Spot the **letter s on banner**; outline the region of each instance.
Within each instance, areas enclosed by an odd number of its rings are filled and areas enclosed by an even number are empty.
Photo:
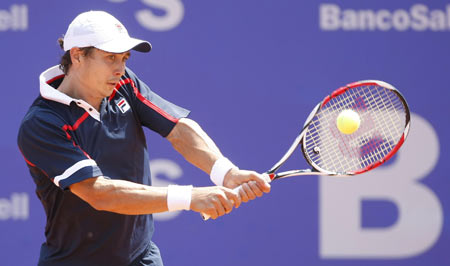
[[[142,2],[150,7],[154,8],[161,9],[166,13],[162,16],[155,15],[150,9],[145,9],[137,11],[135,16],[137,20],[141,25],[147,29],[157,31],[167,31],[172,29],[179,25],[183,18],[184,14],[184,8],[183,3],[179,0],[142,0]]]
[[[431,125],[424,119],[416,114],[412,114],[411,130],[407,140],[392,163],[369,172],[359,177],[343,178],[320,177],[319,199],[320,203],[320,245],[320,257],[325,258],[376,258],[380,259],[393,258],[404,258],[418,255],[433,246],[441,233],[443,225],[443,210],[439,200],[432,190],[419,181],[432,172],[439,158],[439,143],[437,135]],[[372,200],[376,199],[393,202],[398,208],[398,219],[392,226],[379,228],[361,228],[361,206],[362,200]],[[421,141],[427,138],[427,142]]]

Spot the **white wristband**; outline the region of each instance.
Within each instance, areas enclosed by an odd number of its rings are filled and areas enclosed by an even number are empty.
[[[192,192],[192,185],[186,186],[170,185],[168,186],[167,197],[167,203],[168,209],[169,211],[188,210],[190,209],[191,198]]]
[[[234,164],[225,157],[221,157],[223,158],[220,158],[215,162],[213,166],[210,174],[210,178],[213,183],[218,186],[223,186],[223,181],[225,176],[228,172],[230,170],[234,168],[238,169]]]

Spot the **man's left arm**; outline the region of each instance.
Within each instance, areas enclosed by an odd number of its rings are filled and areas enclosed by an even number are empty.
[[[195,121],[187,118],[181,118],[166,138],[170,141],[173,147],[189,162],[210,175],[213,167],[219,159],[224,160],[224,157],[214,142],[202,129]],[[243,202],[254,199],[270,191],[269,178],[254,171],[241,170],[236,167],[230,167],[224,174],[223,183],[222,185],[228,188],[234,188],[240,185],[244,188],[240,190],[240,196]]]

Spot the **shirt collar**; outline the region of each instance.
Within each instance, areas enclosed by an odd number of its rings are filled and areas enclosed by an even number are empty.
[[[75,99],[65,94],[49,85],[50,83],[59,78],[61,78],[65,75],[58,65],[50,68],[46,70],[41,74],[39,78],[40,84],[40,93],[42,97],[46,99],[64,104],[70,106],[71,102],[75,102],[78,106],[82,108],[87,112],[88,112],[90,116],[99,121],[100,121],[100,116],[99,112],[88,103],[81,99]]]

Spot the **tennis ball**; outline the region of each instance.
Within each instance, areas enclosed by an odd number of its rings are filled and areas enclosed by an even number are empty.
[[[345,134],[351,134],[355,132],[359,127],[361,122],[358,113],[350,109],[346,109],[341,112],[336,119],[337,127],[339,131]]]

